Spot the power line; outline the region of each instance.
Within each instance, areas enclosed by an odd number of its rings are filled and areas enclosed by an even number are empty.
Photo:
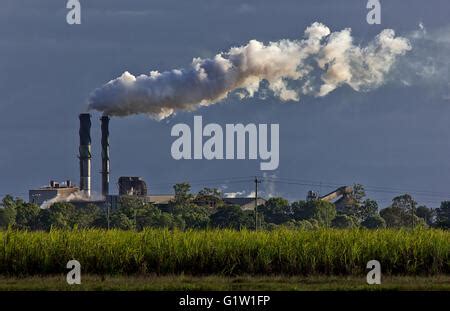
[[[387,193],[398,194],[402,192],[421,197],[436,198],[443,200],[450,198],[450,194],[440,192],[424,190],[408,190],[408,189],[374,186],[364,186],[365,192],[376,193]],[[281,183],[281,184],[307,187],[323,187],[332,189],[340,186],[344,183],[325,182],[306,180],[287,178],[260,176],[256,176],[260,182],[268,182]],[[242,176],[238,177],[233,177],[208,179],[190,180],[184,180],[192,186],[197,186],[206,184],[210,185],[235,184],[242,184],[251,182],[255,180],[250,176]],[[152,188],[154,187],[166,185],[173,185],[178,182],[165,182],[161,183],[151,184]],[[439,203],[439,202],[427,199],[427,203]]]
[[[182,181],[163,182],[151,184],[151,188],[157,188],[160,186],[172,186],[175,184],[182,182],[186,182],[193,186],[197,186],[206,185],[204,186],[218,185],[243,184],[253,182],[256,178],[258,182],[273,183],[281,183],[279,184],[307,187],[322,187],[330,189],[336,188],[341,186],[344,184],[342,183],[317,181],[313,180],[286,178],[271,176],[242,176],[224,177],[205,179],[196,179],[192,180],[186,179]],[[423,202],[435,204],[446,200],[450,200],[450,193],[438,192],[439,191],[399,188],[369,185],[364,187],[365,191],[369,193],[380,193],[393,194],[406,193],[423,198]],[[27,195],[28,193],[22,192],[14,195],[14,196]],[[3,197],[8,194],[0,194]],[[378,201],[382,201],[386,199],[381,199]]]
[[[384,190],[403,192],[409,192],[424,193],[438,195],[443,195],[450,196],[450,193],[446,193],[429,190],[424,190],[400,188],[396,188],[381,186],[365,185],[364,187],[365,189]],[[267,177],[261,176],[260,178],[272,179],[281,181],[296,182],[311,185],[311,184],[319,186],[321,184],[324,186],[335,187],[342,186],[344,183],[328,182],[318,181],[287,178],[273,177]]]
[[[156,183],[152,184],[152,186],[163,185],[173,185],[178,183],[187,182],[191,184],[194,184],[208,182],[225,182],[237,180],[244,180],[249,181],[247,180],[252,180],[253,176],[243,176],[239,177],[226,177],[210,179],[188,180],[190,179],[179,180],[170,182]]]
[[[424,190],[416,190],[396,188],[385,187],[369,186],[364,186],[364,189],[369,192],[390,193],[405,193],[414,194],[422,196],[437,197],[441,198],[443,197],[450,198],[450,193],[446,193]],[[289,179],[269,177],[262,177],[262,179],[268,180],[272,182],[276,182],[286,184],[317,187],[323,186],[328,188],[332,188],[342,186],[343,183],[338,184],[336,183],[308,181],[303,180]]]

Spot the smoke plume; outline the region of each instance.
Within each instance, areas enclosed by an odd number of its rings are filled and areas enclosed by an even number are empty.
[[[267,88],[282,101],[299,101],[301,95],[324,96],[343,85],[347,85],[356,91],[367,91],[378,87],[384,83],[387,75],[391,70],[397,58],[412,49],[408,39],[396,36],[393,30],[385,29],[364,47],[354,44],[350,29],[333,32],[323,24],[316,22],[306,29],[303,40],[282,40],[266,44],[252,39],[246,45],[232,48],[227,52],[218,53],[213,59],[194,58],[190,67],[186,69],[177,69],[163,72],[151,71],[149,75],[134,76],[128,71],[94,91],[89,98],[89,108],[100,111],[110,116],[125,116],[135,114],[146,114],[157,119],[163,119],[179,111],[193,111],[202,106],[206,106],[222,101],[232,92],[243,98],[253,97],[260,88],[263,80],[267,81]]]
[[[51,199],[44,201],[40,206],[41,209],[46,209],[51,207],[54,203],[63,202],[67,202],[78,201],[76,202],[82,201],[86,202],[93,201],[102,201],[106,199],[103,196],[98,194],[94,192],[89,196],[88,197],[84,191],[77,191],[66,196],[64,196],[59,194],[55,197]]]
[[[442,27],[428,30],[423,23],[419,23],[419,29],[408,34],[409,39],[414,48],[407,56],[399,60],[397,66],[393,71],[391,77],[402,84],[408,86],[418,87],[435,97],[431,100],[436,101],[436,96],[446,100],[450,100],[450,26]]]

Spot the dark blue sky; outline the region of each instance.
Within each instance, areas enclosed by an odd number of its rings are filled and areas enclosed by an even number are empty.
[[[383,29],[392,27],[398,35],[405,36],[418,29],[420,21],[437,41],[437,45],[425,42],[415,60],[436,64],[441,73],[436,79],[415,81],[406,87],[394,79],[382,87],[369,93],[358,93],[345,86],[323,98],[305,97],[298,103],[280,103],[275,99],[262,100],[257,98],[240,101],[233,96],[220,104],[197,111],[194,115],[202,115],[205,123],[280,123],[280,165],[278,170],[268,173],[279,178],[322,182],[322,187],[297,183],[263,183],[262,189],[266,194],[281,195],[291,199],[304,198],[309,188],[323,192],[331,190],[331,184],[361,183],[370,187],[369,195],[386,206],[394,195],[403,193],[392,189],[409,190],[420,202],[436,207],[442,199],[450,199],[450,116],[448,55],[450,39],[450,4],[447,0],[415,1],[392,0],[382,1],[382,25],[366,24],[366,1],[158,1],[80,0],[82,7],[82,25],[67,26],[65,1],[3,0],[0,5],[0,169],[0,193],[26,197],[28,189],[44,185],[51,179],[60,180],[71,179],[78,183],[78,114],[85,111],[88,97],[92,90],[128,70],[135,75],[155,70],[161,71],[189,66],[193,57],[208,57],[255,39],[266,42],[284,38],[299,39],[307,26],[318,20],[336,31],[350,26],[355,38],[362,43],[367,42]],[[169,193],[173,182],[187,180],[224,179],[209,185],[217,187],[227,185],[226,191],[252,191],[252,183],[226,183],[228,177],[260,175],[259,161],[174,161],[169,153],[173,139],[170,135],[171,126],[180,122],[192,124],[194,114],[182,113],[159,123],[144,116],[111,119],[111,180],[114,184],[120,175],[141,176],[147,181],[151,193]],[[100,191],[100,148],[99,113],[93,113],[93,188]],[[195,182],[193,187],[196,191],[202,184]]]

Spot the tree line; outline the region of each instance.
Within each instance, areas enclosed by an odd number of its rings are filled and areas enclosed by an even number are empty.
[[[304,229],[329,228],[363,228],[374,229],[381,228],[426,227],[450,229],[450,201],[443,201],[439,208],[433,209],[418,204],[410,194],[404,194],[393,198],[389,206],[380,210],[377,202],[366,197],[364,186],[354,184],[351,203],[338,211],[332,203],[320,200],[302,200],[290,202],[280,197],[273,197],[257,207],[257,214],[252,210],[242,210],[239,206],[226,204],[220,191],[216,189],[206,188],[192,195],[188,182],[174,185],[175,198],[165,205],[156,205],[136,196],[120,196],[117,209],[112,210],[93,204],[77,206],[69,202],[57,202],[44,210],[36,205],[8,195],[3,198],[0,210],[0,229],[12,228],[22,230],[48,230],[52,228],[114,228],[126,230],[141,230],[146,227],[166,228],[183,230],[188,229],[222,228],[243,229],[265,229],[269,230],[281,227]]]

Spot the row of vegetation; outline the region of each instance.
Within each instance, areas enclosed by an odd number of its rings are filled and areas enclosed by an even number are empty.
[[[434,229],[366,230],[342,229],[294,230],[281,228],[272,231],[264,230],[257,231],[244,229],[240,231],[226,229],[192,230],[145,229],[141,231],[107,230],[96,229],[36,231],[32,232],[12,230],[0,231],[0,275],[46,275],[64,273],[66,262],[75,258],[81,263],[83,272],[88,274],[113,275],[142,274],[237,275],[247,274],[254,275],[364,275],[368,261],[375,259],[380,261],[383,273],[387,275],[433,275],[450,273],[450,231]]]
[[[53,228],[66,229],[77,228],[113,228],[125,230],[141,230],[145,228],[194,229],[216,228],[245,229],[251,230],[257,228],[272,230],[281,227],[296,229],[341,228],[362,228],[377,229],[381,228],[430,227],[445,229],[450,229],[450,201],[442,202],[440,208],[434,209],[419,205],[410,195],[406,194],[393,198],[391,205],[380,210],[376,201],[366,198],[362,185],[354,185],[351,203],[337,211],[332,203],[318,200],[289,202],[282,198],[270,198],[265,204],[258,206],[256,218],[254,211],[244,211],[239,206],[227,205],[220,192],[215,189],[205,188],[195,195],[191,194],[189,183],[174,185],[175,197],[169,204],[157,206],[138,197],[121,197],[117,208],[113,210],[91,204],[80,207],[67,202],[58,202],[45,209],[41,209],[37,205],[9,196],[4,197],[2,202],[3,208],[0,208],[0,228],[10,228],[24,230],[49,230]]]

